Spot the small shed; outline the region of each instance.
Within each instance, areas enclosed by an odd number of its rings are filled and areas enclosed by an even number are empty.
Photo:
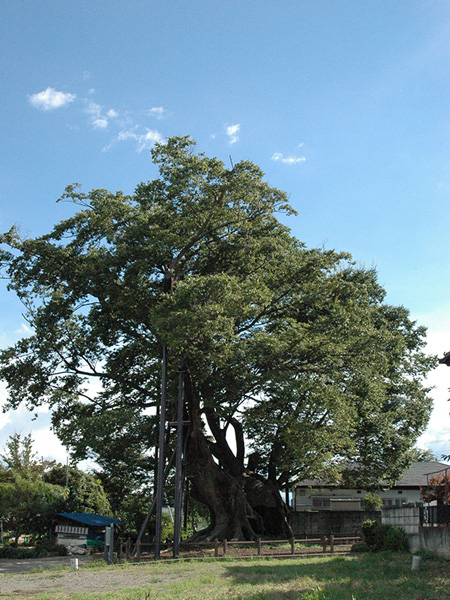
[[[102,546],[104,542],[105,532],[105,528],[108,526],[121,524],[122,522],[116,519],[93,513],[58,513],[53,519],[53,529],[57,544],[61,544],[65,546],[76,546],[89,547]]]

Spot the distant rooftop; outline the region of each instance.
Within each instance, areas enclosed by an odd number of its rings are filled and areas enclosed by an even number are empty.
[[[450,468],[450,464],[441,463],[437,461],[425,461],[423,462],[413,462],[409,468],[405,470],[403,476],[391,487],[413,487],[415,488],[427,485],[427,475],[432,475]],[[340,487],[339,484],[332,483],[322,480],[303,480],[296,485],[296,487]],[[355,467],[352,464],[352,469]]]
[[[118,520],[113,518],[100,515],[93,513],[58,513],[58,515],[77,522],[93,527],[100,527],[109,526],[112,524],[121,524],[122,522]]]
[[[411,466],[405,471],[402,478],[395,483],[395,487],[399,486],[404,487],[413,487],[422,486],[427,484],[427,475],[436,474],[437,472],[441,472],[446,469],[450,469],[450,465],[434,461],[426,461],[422,462],[413,462]]]

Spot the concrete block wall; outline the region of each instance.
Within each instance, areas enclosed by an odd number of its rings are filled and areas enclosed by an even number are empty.
[[[381,515],[380,511],[339,511],[321,510],[319,511],[294,511],[290,513],[290,522],[294,535],[328,535],[332,533],[339,536],[347,536],[351,537],[361,535],[363,522],[367,519],[381,521]]]
[[[411,548],[413,552],[420,548],[420,549],[432,552],[444,558],[450,559],[450,527],[446,526],[442,526],[438,527],[419,527],[418,544],[418,548],[415,549]]]
[[[418,535],[420,522],[420,511],[419,506],[409,506],[407,507],[384,507],[382,510],[382,523],[394,526],[401,527],[409,535]]]

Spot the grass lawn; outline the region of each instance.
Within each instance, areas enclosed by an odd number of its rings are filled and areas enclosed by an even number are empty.
[[[450,562],[433,559],[422,559],[422,570],[411,572],[411,555],[406,553],[381,553],[349,556],[303,559],[255,559],[243,561],[228,560],[169,563],[156,563],[134,566],[120,566],[98,569],[94,572],[101,578],[119,570],[128,587],[111,591],[83,591],[83,584],[80,579],[78,589],[70,593],[58,591],[21,596],[13,594],[11,598],[32,598],[36,600],[210,600],[400,600],[450,600]],[[133,587],[133,574],[140,577],[145,574],[148,578],[145,586]],[[52,577],[51,572],[42,573],[42,578]],[[87,569],[93,577],[94,570]]]

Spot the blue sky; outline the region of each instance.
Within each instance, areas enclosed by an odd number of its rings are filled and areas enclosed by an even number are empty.
[[[56,202],[67,184],[79,181],[85,189],[102,188],[132,192],[136,184],[156,176],[148,152],[154,142],[172,135],[192,135],[202,151],[226,161],[252,160],[265,171],[267,182],[286,191],[299,214],[288,221],[294,234],[308,245],[350,251],[359,263],[376,266],[389,303],[408,306],[414,319],[429,328],[429,351],[441,355],[450,348],[450,266],[447,257],[450,223],[450,0],[227,0],[109,1],[4,0],[0,5],[1,95],[2,129],[0,195],[0,231],[17,224],[25,235],[40,235],[74,211],[70,205]],[[436,407],[430,426],[419,445],[450,453],[448,392],[450,369],[441,366],[430,376]],[[0,416],[0,448],[11,432],[33,433],[39,453],[65,457],[47,430],[49,415],[44,412],[32,423],[25,410]],[[21,306],[3,283],[0,289],[0,343],[4,348],[24,332]]]

